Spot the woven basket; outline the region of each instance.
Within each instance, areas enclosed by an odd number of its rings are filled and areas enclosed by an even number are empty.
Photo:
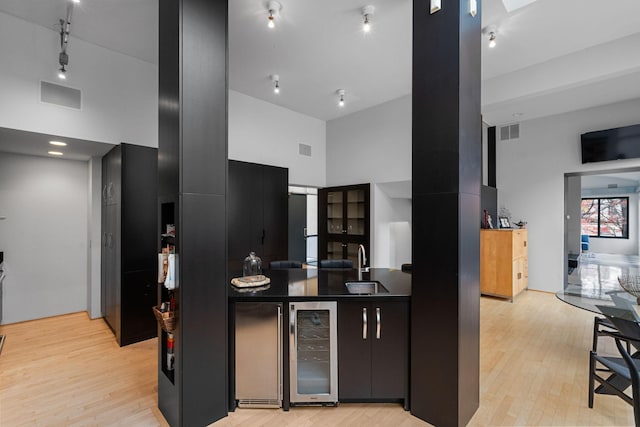
[[[622,275],[618,277],[618,281],[620,285],[625,291],[634,296],[640,300],[640,276],[636,275]]]
[[[174,331],[176,326],[177,320],[176,312],[174,311],[161,312],[157,306],[153,306],[152,309],[155,316],[160,325],[163,330],[170,333]]]

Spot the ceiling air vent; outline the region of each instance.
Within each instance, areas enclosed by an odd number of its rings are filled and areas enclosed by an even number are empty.
[[[40,90],[40,98],[41,102],[54,104],[75,109],[81,109],[81,92],[80,90],[67,87],[52,83],[41,81]]]
[[[519,139],[520,130],[519,129],[519,124],[514,124],[500,127],[500,141],[514,140]]]

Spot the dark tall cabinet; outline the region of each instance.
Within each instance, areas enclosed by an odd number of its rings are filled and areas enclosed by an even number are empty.
[[[372,259],[370,251],[370,216],[369,211],[370,189],[369,183],[349,186],[330,187],[319,190],[318,209],[318,253],[319,259],[350,259],[356,266],[357,262],[358,247],[361,243],[366,249],[368,258]]]
[[[156,304],[157,295],[156,274],[156,241],[157,149],[121,143],[104,156],[102,162],[102,235],[101,268],[102,313],[106,321],[113,331],[118,343],[122,346],[157,336],[156,321],[150,308]]]
[[[228,165],[228,257],[229,273],[232,277],[242,273],[243,260],[252,250],[262,259],[263,269],[268,267],[270,261],[288,259],[288,169],[279,167],[229,160]]]

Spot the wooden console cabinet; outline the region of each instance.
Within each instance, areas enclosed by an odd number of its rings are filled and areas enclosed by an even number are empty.
[[[480,248],[480,289],[482,294],[507,298],[511,300],[528,286],[528,235],[526,229],[482,229],[481,233]]]

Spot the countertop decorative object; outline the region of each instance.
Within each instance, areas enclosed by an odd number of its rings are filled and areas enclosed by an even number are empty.
[[[640,303],[640,276],[636,275],[621,275],[618,277],[618,281],[621,287],[627,292],[637,298],[639,305]]]
[[[238,277],[231,279],[231,284],[239,288],[256,287],[260,287],[266,285],[270,283],[270,279],[266,276],[259,274],[261,275],[246,276],[242,277]]]

